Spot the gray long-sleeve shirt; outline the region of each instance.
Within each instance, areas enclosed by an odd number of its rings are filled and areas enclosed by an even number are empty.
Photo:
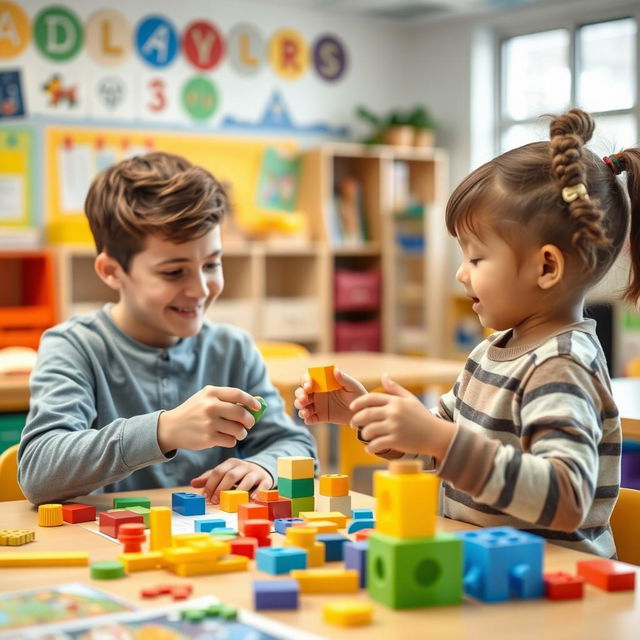
[[[286,415],[278,392],[269,381],[263,360],[249,335],[233,327],[206,323],[196,336],[180,340],[175,346],[163,349],[146,346],[127,336],[113,323],[108,306],[89,315],[75,317],[47,331],[42,337],[36,366],[31,377],[31,403],[19,450],[19,481],[25,495],[35,504],[68,499],[99,490],[114,492],[186,485],[195,477],[231,457],[240,457],[264,467],[276,480],[277,458],[281,456],[316,456],[313,439],[305,427],[298,426]],[[265,399],[268,407],[260,421],[235,448],[215,447],[199,451],[179,449],[167,457],[160,450],[157,439],[157,421],[161,412],[177,406],[206,385],[235,387]]]

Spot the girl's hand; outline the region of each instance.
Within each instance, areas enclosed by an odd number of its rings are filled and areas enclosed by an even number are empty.
[[[206,502],[213,504],[218,504],[220,499],[220,491],[235,489],[249,491],[251,500],[256,499],[258,490],[269,490],[273,485],[273,480],[270,474],[262,467],[254,463],[234,458],[229,458],[217,466],[205,472],[199,476],[191,480],[191,486],[202,490]]]
[[[309,425],[321,422],[330,422],[338,424],[350,424],[353,413],[349,406],[351,402],[367,393],[363,385],[357,380],[335,368],[334,373],[335,380],[342,387],[336,391],[317,393],[312,392],[312,383],[307,374],[302,385],[295,390],[296,399],[294,405],[298,410],[298,414],[305,424]]]

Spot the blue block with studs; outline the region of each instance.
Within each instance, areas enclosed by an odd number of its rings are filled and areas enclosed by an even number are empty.
[[[198,494],[186,492],[172,492],[172,510],[185,516],[196,515],[204,515],[206,511],[204,496]]]
[[[307,551],[296,547],[264,547],[258,549],[255,556],[256,568],[269,574],[276,575],[288,573],[294,569],[307,569]]]

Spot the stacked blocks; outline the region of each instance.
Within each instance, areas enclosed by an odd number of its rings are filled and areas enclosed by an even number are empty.
[[[318,511],[331,512],[340,512],[349,518],[352,516],[351,503],[351,498],[349,494],[349,480],[348,476],[341,474],[328,474],[320,476],[319,489],[319,495],[316,501],[316,508]]]
[[[123,544],[123,551],[125,554],[132,553],[140,553],[141,551],[142,543],[146,540],[146,536],[144,532],[144,523],[129,523],[119,526],[117,540]]]
[[[96,507],[94,506],[74,503],[62,505],[63,521],[73,524],[83,522],[96,521]]]
[[[135,513],[142,516],[145,528],[149,527],[149,519],[150,509],[134,505],[126,508],[122,508],[112,509],[108,510],[109,513],[113,512],[122,511],[127,511],[131,513]]]
[[[124,510],[126,511],[117,511],[101,512],[99,515],[99,528],[100,532],[117,539],[120,526],[130,523],[137,523],[144,524],[143,516]]]
[[[488,602],[507,601],[511,594],[523,599],[542,597],[544,592],[542,569],[544,538],[506,526],[473,531],[458,532],[455,535],[464,542],[464,591],[469,595]]]
[[[275,575],[287,573],[295,569],[307,569],[307,550],[291,547],[280,547],[278,548],[262,548],[257,550],[256,555],[256,568],[267,573]]]
[[[238,508],[241,504],[245,504],[249,502],[249,495],[247,491],[239,490],[234,490],[220,491],[220,499],[219,508],[223,511],[230,513],[237,513]]]
[[[346,533],[352,534],[364,530],[371,530],[375,529],[375,520],[373,516],[373,511],[370,509],[357,509],[352,512],[353,521],[349,525]]]
[[[247,503],[238,505],[237,513],[238,515],[238,528],[239,532],[245,535],[249,535],[244,531],[244,523],[250,520],[268,520],[268,507],[264,505],[252,503]]]
[[[259,547],[266,547],[271,546],[271,541],[270,537],[271,529],[271,521],[267,519],[256,519],[254,520],[248,520],[243,523],[243,532],[245,536],[256,539],[257,543]]]
[[[250,559],[254,559],[256,553],[258,548],[258,541],[256,538],[248,537],[237,537],[230,540],[229,541],[231,552],[232,554],[245,556]]]
[[[172,492],[172,510],[185,516],[198,515],[205,515],[205,500],[203,496],[198,494],[186,492]]]
[[[605,559],[600,559],[596,560],[582,561],[577,563],[577,570],[578,576],[582,577],[586,582],[606,591],[621,591],[634,590],[635,586],[635,567],[617,561]]]
[[[273,609],[298,609],[299,593],[300,590],[297,581],[289,579],[283,580],[266,580],[254,581],[254,605],[256,610]]]
[[[339,390],[341,387],[335,379],[334,366],[309,367],[308,371],[312,384],[311,392],[314,393],[320,392],[321,393],[329,392]]]
[[[319,521],[325,521],[334,522],[340,530],[346,527],[346,522],[347,518],[340,512],[318,512],[310,511],[308,512],[300,512],[299,515],[302,518],[312,526],[315,526],[315,523]]]
[[[325,545],[316,540],[317,530],[311,527],[291,527],[286,530],[286,536],[283,542],[284,547],[290,546],[304,549],[307,553],[307,567],[313,567],[321,566],[325,561],[325,556],[326,550]]]
[[[268,511],[268,519],[274,521],[277,519],[291,518],[292,514],[292,501],[288,498],[281,497],[277,490],[260,490],[258,493],[258,499],[254,501],[254,504],[266,506]]]
[[[439,482],[436,475],[421,473],[421,463],[417,461],[404,462],[400,465],[391,463],[388,471],[377,471],[374,476],[374,490],[377,501],[377,529],[368,536],[367,569],[367,589],[371,598],[395,609],[460,603],[462,596],[462,542],[454,536],[443,533],[436,534],[435,529]]]
[[[193,537],[201,534],[188,534],[191,538],[183,537],[181,546],[168,547],[163,550],[163,554],[166,568],[175,573],[184,577],[236,571],[245,571],[248,567],[248,557],[238,555],[230,555],[230,543],[215,540],[204,534],[208,539],[197,539]]]
[[[310,457],[297,457],[282,457],[278,459],[277,469],[278,479],[278,491],[281,496],[291,500],[291,515],[295,517],[302,511],[311,511],[315,508],[314,491],[314,459]]]

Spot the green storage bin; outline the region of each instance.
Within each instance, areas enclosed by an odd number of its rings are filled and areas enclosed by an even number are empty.
[[[26,422],[27,413],[8,413],[4,414],[0,414],[0,454],[11,446],[18,443],[20,440],[22,430]]]

